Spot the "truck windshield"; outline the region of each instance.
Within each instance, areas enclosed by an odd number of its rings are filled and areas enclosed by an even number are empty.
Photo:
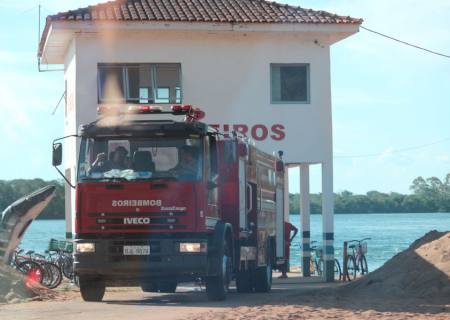
[[[202,140],[198,138],[166,138],[162,139],[138,138],[105,138],[83,138],[81,142],[78,172],[78,181],[103,180],[138,180],[171,179],[190,181],[200,180],[202,176]]]

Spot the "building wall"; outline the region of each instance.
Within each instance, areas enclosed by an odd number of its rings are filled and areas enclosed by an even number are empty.
[[[255,142],[268,152],[284,149],[286,161],[294,163],[305,162],[321,162],[331,154],[331,115],[329,46],[317,46],[313,41],[300,35],[243,33],[207,33],[169,32],[142,32],[109,35],[109,37],[83,36],[77,37],[77,118],[82,124],[96,119],[97,95],[97,63],[125,63],[154,62],[181,63],[182,79],[183,103],[200,107],[206,111],[206,121],[211,124],[245,124],[251,127],[258,124],[263,124],[268,128],[269,134],[265,140]],[[270,63],[310,63],[310,104],[270,104]],[[271,138],[271,127],[276,123],[284,126],[285,138],[277,141]],[[257,129],[257,136],[262,137],[263,129]],[[276,139],[280,135],[274,134]]]
[[[72,133],[80,124],[89,123],[97,118],[97,63],[181,63],[183,103],[197,106],[206,111],[206,122],[212,124],[229,125],[245,124],[250,128],[256,125],[264,125],[269,131],[266,140],[256,141],[257,145],[269,153],[283,149],[287,163],[322,163],[332,161],[332,144],[330,78],[330,54],[328,45],[317,45],[312,37],[304,33],[278,33],[206,32],[152,31],[127,32],[78,34],[67,56],[73,58],[66,66],[66,78],[72,79],[67,90],[74,92],[75,112],[67,115],[66,133]],[[310,63],[310,104],[270,104],[270,63]],[[72,158],[67,157],[66,166],[74,167],[78,154],[74,150],[75,145],[71,145],[67,153]],[[270,136],[281,137],[271,131],[273,125],[284,125],[284,139],[276,140]],[[257,129],[258,136],[262,136],[262,130]]]

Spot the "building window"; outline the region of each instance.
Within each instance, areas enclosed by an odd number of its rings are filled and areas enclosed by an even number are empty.
[[[181,68],[180,64],[98,64],[98,99],[99,103],[139,103],[143,104],[152,103],[164,104],[177,103],[181,103]]]
[[[271,102],[274,104],[281,103],[309,103],[310,99],[309,72],[309,64],[271,64]]]

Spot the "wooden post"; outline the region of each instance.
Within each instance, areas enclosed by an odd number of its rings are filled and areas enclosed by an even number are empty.
[[[348,275],[347,264],[347,253],[348,249],[347,248],[348,244],[347,241],[344,241],[343,256],[343,281],[350,281],[350,279]]]

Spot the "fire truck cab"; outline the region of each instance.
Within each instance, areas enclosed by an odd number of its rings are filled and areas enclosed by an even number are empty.
[[[126,119],[122,116],[104,116],[97,121],[81,127],[78,135],[80,143],[76,190],[76,205],[74,269],[83,299],[87,301],[102,301],[106,286],[140,286],[145,292],[175,292],[178,283],[196,281],[204,283],[209,300],[225,300],[231,280],[235,279],[238,292],[266,292],[271,289],[272,270],[284,256],[284,213],[283,206],[284,168],[281,157],[264,153],[247,140],[235,135],[228,137],[198,120],[205,114],[189,106],[173,106],[169,112],[158,107],[138,106],[131,110],[136,118]],[[167,114],[184,116],[184,121],[162,119],[141,119],[140,114],[162,115]],[[53,165],[61,165],[62,145],[56,139],[53,146]]]

